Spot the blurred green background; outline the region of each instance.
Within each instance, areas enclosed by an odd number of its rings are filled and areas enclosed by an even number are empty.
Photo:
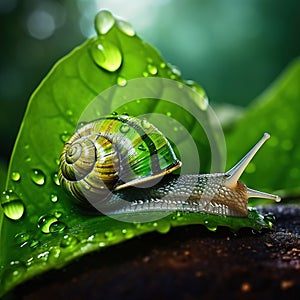
[[[0,78],[0,160],[7,163],[30,95],[55,62],[88,37],[94,35],[93,20],[98,9],[107,9],[132,23],[138,34],[158,49],[166,60],[179,67],[184,78],[195,80],[205,88],[212,103],[229,103],[241,106],[245,106],[268,86],[292,59],[300,54],[300,16],[300,0],[250,0],[246,1],[234,0],[140,0],[125,1],[120,0],[0,0],[0,31],[1,35]]]

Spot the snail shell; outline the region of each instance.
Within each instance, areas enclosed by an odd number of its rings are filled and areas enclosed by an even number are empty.
[[[201,212],[225,216],[247,216],[248,212],[247,204],[250,197],[265,198],[280,201],[278,196],[254,190],[246,187],[239,179],[245,169],[257,151],[270,136],[266,132],[261,139],[232,169],[224,173],[187,175],[175,175],[170,173],[181,167],[181,162],[177,159],[171,146],[166,137],[153,125],[147,121],[124,115],[120,116],[110,116],[88,123],[80,128],[76,132],[65,145],[61,155],[58,174],[61,186],[74,198],[82,204],[87,204],[103,202],[106,207],[105,211],[112,214],[158,211],[184,211]]]
[[[61,185],[73,196],[80,201],[85,203],[87,199],[91,200],[96,199],[105,199],[109,191],[120,190],[132,185],[152,183],[156,180],[181,167],[181,162],[177,159],[169,142],[159,130],[146,120],[141,120],[124,115],[120,116],[112,116],[98,119],[94,122],[88,123],[80,128],[76,132],[65,145],[61,155],[58,175]]]

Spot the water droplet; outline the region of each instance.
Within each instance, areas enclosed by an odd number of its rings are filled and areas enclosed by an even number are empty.
[[[115,20],[111,12],[104,10],[102,10],[96,15],[95,20],[95,28],[99,36],[100,34],[104,35],[110,31],[110,30],[113,26],[115,22]]]
[[[119,29],[125,34],[131,37],[135,35],[135,31],[130,23],[127,22],[123,20],[118,20],[117,23]]]
[[[30,163],[31,161],[31,157],[29,156],[28,155],[25,159],[26,164],[27,163]]]
[[[141,122],[141,126],[145,129],[147,130],[148,129],[152,126],[151,125],[146,119],[143,119]]]
[[[6,217],[13,220],[18,220],[23,216],[25,209],[25,207],[22,201],[18,196],[18,195],[11,190],[7,190],[9,191],[4,191],[1,196],[1,205],[3,209],[3,211]]]
[[[118,112],[114,111],[110,114],[113,116],[118,116]]]
[[[146,151],[146,149],[144,145],[142,144],[138,146],[138,149],[141,151]]]
[[[19,246],[21,247],[25,246],[28,242],[30,238],[30,237],[29,233],[25,232],[22,232],[17,234],[16,233],[15,237],[17,244],[21,245]]]
[[[104,237],[109,241],[111,241],[115,239],[116,237],[114,233],[115,232],[107,231],[104,233]]]
[[[165,62],[161,62],[160,64],[160,68],[164,69],[166,67],[166,63]]]
[[[29,144],[26,144],[24,147],[25,150],[28,150],[30,148]]]
[[[120,75],[117,79],[117,83],[118,85],[123,87],[124,86],[128,83],[127,82],[126,78],[125,78],[121,76]]]
[[[157,67],[156,66],[152,64],[148,64],[147,68],[148,72],[152,75],[156,75],[158,72]]]
[[[191,80],[187,80],[186,83],[189,87],[191,87],[193,91],[195,91],[198,95],[195,99],[195,95],[194,98],[195,101],[197,105],[198,103],[199,108],[204,111],[205,110],[207,109],[209,104],[208,99],[205,92],[203,88],[195,82]]]
[[[156,227],[156,230],[161,233],[166,233],[170,231],[171,226],[169,222],[166,221],[168,220],[159,220]]]
[[[112,43],[108,41],[104,40],[98,40],[100,39],[96,40],[90,45],[90,49],[92,57],[95,63],[102,68],[108,71],[113,72],[119,69],[121,65],[122,61],[122,55],[118,47]]]
[[[100,242],[99,245],[100,248],[105,247],[106,243],[105,245],[105,242]]]
[[[67,110],[66,113],[67,116],[69,117],[73,116],[73,114],[72,110]]]
[[[11,175],[11,179],[16,182],[20,181],[21,177],[20,173],[18,172],[12,172]]]
[[[32,172],[31,178],[33,182],[37,185],[41,186],[45,184],[45,181],[46,179],[45,175],[41,170],[37,169],[33,169]]]
[[[204,224],[208,230],[212,231],[216,231],[217,230],[217,226],[214,222],[206,220],[205,219]]]
[[[27,271],[26,267],[24,263],[19,261],[11,261],[9,266],[7,267],[2,275],[3,281],[3,285],[6,286],[11,286],[12,283],[20,281],[23,276],[26,272]]]
[[[56,218],[60,218],[61,217],[63,213],[60,211],[56,211],[55,210],[54,215]]]
[[[149,75],[149,73],[147,72],[143,72],[142,75],[144,77],[148,77]]]
[[[61,252],[61,251],[60,247],[56,246],[54,246],[54,248],[53,246],[49,252],[48,261],[52,263],[57,263],[58,258],[59,259]]]
[[[131,229],[124,229],[123,228],[122,233],[125,237],[125,238],[129,239],[133,237],[134,237],[134,231]]]
[[[171,117],[172,115],[172,113],[170,112],[166,112],[166,116]]]
[[[51,232],[50,229],[51,225],[58,221],[58,220],[55,216],[51,215],[47,215],[40,217],[38,221],[38,226],[41,230],[42,232],[47,234]]]
[[[79,241],[75,236],[69,235],[65,235],[61,241],[60,245],[62,248],[73,247],[77,244],[79,243]]]
[[[181,76],[181,72],[178,67],[170,64],[167,65],[170,67],[172,74],[176,76],[176,77],[180,77]]]
[[[54,173],[52,177],[54,183],[58,186],[60,185],[59,178],[58,179],[58,174],[56,173]]]
[[[130,128],[128,124],[124,124],[120,127],[120,131],[123,133],[125,133],[129,132]]]
[[[38,240],[34,239],[32,240],[31,241],[29,247],[32,248],[36,248],[40,243]]]
[[[51,195],[50,193],[50,198],[51,202],[55,203],[56,202],[58,201],[58,196],[56,194],[52,193]]]
[[[65,143],[69,140],[70,136],[70,134],[66,131],[64,131],[60,136],[61,141]]]
[[[60,221],[56,221],[56,222],[51,223],[49,227],[49,232],[53,233],[56,232],[63,232],[61,231],[65,230],[66,226],[65,223],[64,223]]]

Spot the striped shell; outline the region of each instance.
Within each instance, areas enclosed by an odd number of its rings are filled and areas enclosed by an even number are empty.
[[[64,189],[77,199],[84,203],[88,200],[104,200],[109,191],[119,190],[131,185],[147,185],[147,182],[151,182],[179,168],[182,164],[176,157],[169,142],[159,130],[147,121],[124,115],[101,118],[86,124],[77,130],[65,145],[60,157],[59,174],[58,172],[60,183]]]

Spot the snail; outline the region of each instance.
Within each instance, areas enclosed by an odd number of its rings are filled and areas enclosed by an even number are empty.
[[[239,179],[245,169],[255,154],[270,136],[267,132],[250,151],[233,167],[225,173],[186,175],[177,175],[171,173],[181,167],[181,163],[177,158],[168,140],[154,125],[147,121],[125,115],[111,115],[83,125],[66,143],[61,154],[58,175],[61,186],[74,198],[81,204],[103,203],[104,211],[112,214],[157,211],[170,211],[199,212],[216,215],[227,216],[247,217],[248,211],[247,205],[249,197],[272,199],[279,202],[281,197],[247,188]]]

